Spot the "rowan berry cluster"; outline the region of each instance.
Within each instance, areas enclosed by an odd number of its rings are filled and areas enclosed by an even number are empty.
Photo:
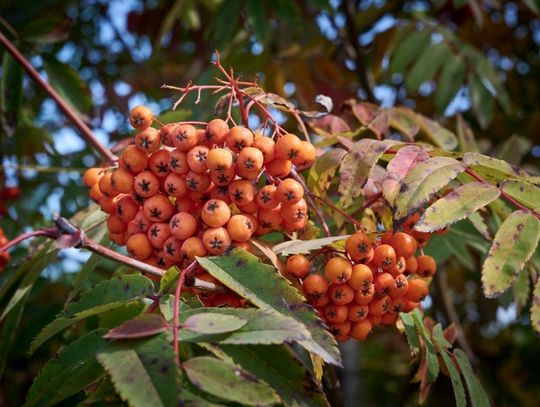
[[[424,254],[416,255],[419,245],[416,238],[409,233],[389,231],[373,241],[364,232],[356,232],[345,241],[345,253],[335,254],[324,263],[324,274],[310,273],[312,267],[309,259],[302,255],[294,255],[287,258],[286,269],[289,274],[302,280],[302,289],[307,299],[319,313],[337,339],[343,341],[350,338],[364,340],[376,325],[393,325],[397,320],[400,312],[409,312],[418,307],[423,299],[427,296],[429,280],[436,273],[436,262],[432,257]]]
[[[154,120],[152,111],[140,105],[131,111],[130,122],[138,131],[134,138],[134,143],[125,148],[115,169],[91,168],[84,173],[83,182],[90,190],[90,196],[109,215],[107,221],[110,239],[119,245],[125,245],[130,256],[163,269],[176,265],[182,268],[191,263],[196,256],[217,255],[234,246],[249,248],[249,238],[278,230],[289,232],[301,230],[307,224],[308,212],[303,186],[297,181],[288,177],[294,165],[299,170],[309,168],[315,159],[315,146],[291,134],[281,135],[276,141],[242,126],[229,127],[225,120],[213,119],[200,129],[188,123],[168,123],[157,129],[150,126]],[[196,277],[211,280],[207,273]]]
[[[3,272],[6,265],[9,261],[11,259],[10,254],[6,251],[4,251],[0,253],[0,273]],[[8,240],[2,228],[0,228],[0,247],[1,247],[8,243]]]

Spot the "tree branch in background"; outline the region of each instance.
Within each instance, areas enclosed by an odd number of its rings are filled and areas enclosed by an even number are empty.
[[[0,32],[0,43],[24,69],[28,74],[57,104],[60,109],[70,120],[73,124],[80,132],[84,139],[93,146],[106,161],[113,162],[118,159],[111,151],[98,140],[91,130],[81,119],[78,115],[63,99],[52,86],[47,83],[39,73],[4,34]]]

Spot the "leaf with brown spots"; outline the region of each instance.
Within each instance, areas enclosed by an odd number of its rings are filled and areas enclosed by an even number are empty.
[[[508,178],[521,179],[535,184],[540,183],[540,177],[531,175],[518,167],[512,165],[505,161],[477,153],[465,153],[463,157],[463,162],[478,174],[489,181],[495,183],[500,182]]]
[[[415,229],[422,232],[434,232],[458,221],[470,215],[499,197],[500,193],[499,188],[491,185],[478,182],[471,182],[457,188],[427,208],[419,222],[415,225]]]
[[[322,156],[317,159],[309,171],[307,180],[307,184],[310,191],[317,195],[324,196],[332,181],[334,175],[343,158],[347,152],[343,149],[337,148],[323,154]]]
[[[352,204],[354,199],[360,195],[364,186],[377,162],[387,149],[397,144],[397,141],[389,140],[385,140],[381,141],[372,139],[362,139],[356,142],[341,162],[339,184],[338,190],[341,195],[341,203],[345,209]]]
[[[199,313],[191,316],[182,324],[182,328],[195,333],[204,334],[221,334],[236,331],[246,325],[248,321],[235,315],[231,315],[209,312],[204,313]]]
[[[505,220],[497,232],[482,268],[482,280],[484,292],[487,297],[494,297],[503,293],[514,281],[537,247],[540,236],[540,221],[530,213],[525,211],[520,210],[514,212],[509,216]]]
[[[164,331],[167,329],[167,324],[161,315],[155,314],[142,314],[125,322],[109,331],[104,337],[108,339],[127,339],[140,338],[155,335]]]
[[[531,311],[530,316],[532,325],[536,332],[540,333],[540,277],[536,283],[533,293]]]
[[[394,216],[396,220],[401,220],[417,209],[422,205],[429,200],[432,195],[445,186],[459,174],[464,171],[465,167],[461,162],[449,157],[433,157],[419,164],[412,170],[407,175],[404,179],[399,193],[395,201],[395,212]]]
[[[291,286],[289,282],[276,272],[275,268],[269,265],[261,263],[257,257],[242,249],[235,249],[226,256],[197,258],[200,265],[223,284],[259,308],[282,314],[293,318],[305,326],[311,335],[311,339],[299,341],[300,345],[304,346],[307,350],[321,356],[326,362],[337,365],[341,364],[339,352],[335,340],[329,333],[310,305],[306,304],[303,297],[299,291]]]
[[[509,179],[502,182],[501,187],[502,191],[509,195],[516,200],[529,208],[537,211],[540,210],[540,188],[537,187],[528,182],[520,180],[514,179]]]
[[[273,246],[272,251],[276,254],[280,255],[287,256],[294,254],[306,254],[310,252],[332,244],[338,241],[347,239],[350,235],[343,235],[341,236],[335,236],[323,238],[308,240],[292,240],[277,244],[278,245]]]

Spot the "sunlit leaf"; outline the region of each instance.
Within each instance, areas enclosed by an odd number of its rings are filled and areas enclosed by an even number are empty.
[[[472,131],[468,125],[465,122],[462,115],[457,115],[456,122],[456,130],[459,142],[460,147],[460,151],[465,152],[478,152],[478,146],[475,139]]]
[[[332,181],[334,175],[343,158],[347,152],[343,149],[337,148],[327,152],[317,159],[309,171],[307,182],[310,191],[319,196],[325,196],[326,192]]]
[[[417,118],[418,124],[422,133],[435,145],[443,149],[448,150],[453,150],[457,147],[458,143],[457,139],[454,133],[449,130],[441,125],[439,123],[424,116],[417,114]]]
[[[280,255],[287,256],[294,254],[304,254],[321,248],[330,245],[335,242],[340,240],[344,240],[350,235],[345,235],[341,236],[335,236],[324,238],[308,240],[294,240],[286,241],[282,243],[275,245],[272,249],[275,253]]]
[[[540,177],[530,175],[524,171],[518,168],[513,166],[506,162],[486,155],[475,153],[465,153],[463,157],[463,162],[483,178],[491,182],[496,183],[500,182],[507,178],[522,179],[534,183],[540,183]]]
[[[208,312],[204,313],[198,313],[189,317],[182,325],[183,329],[189,330],[189,331],[201,334],[221,334],[236,331],[246,325],[248,321],[236,315],[231,315]]]
[[[502,182],[501,187],[502,191],[510,196],[527,207],[531,209],[536,210],[540,209],[540,188],[537,187],[527,182],[519,180],[513,179],[509,179]]]
[[[466,355],[461,349],[455,349],[453,353],[456,358],[459,368],[465,380],[472,407],[489,407],[490,405],[489,399],[482,385],[476,376]]]

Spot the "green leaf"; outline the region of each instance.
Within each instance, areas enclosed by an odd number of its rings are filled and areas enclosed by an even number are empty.
[[[482,78],[474,74],[468,74],[468,84],[471,97],[473,110],[480,126],[484,129],[486,129],[493,119],[494,111],[494,99],[493,97],[482,82]]]
[[[95,270],[102,258],[99,254],[92,254],[89,258],[84,264],[80,271],[77,274],[74,280],[73,285],[73,289],[70,293],[69,298],[71,299],[75,297],[79,293],[81,289],[89,287],[83,287],[86,281],[88,276]]]
[[[282,398],[283,405],[304,407],[313,406],[329,406],[328,402],[320,386],[303,365],[286,346],[263,346],[259,345],[243,346],[220,345],[220,349],[236,364],[268,383],[278,394]]]
[[[142,339],[125,342],[121,341],[115,341],[102,351],[97,353],[97,359],[110,376],[114,386],[121,398],[133,407],[164,406],[177,406],[180,377],[173,350],[165,335],[163,334],[146,339]]]
[[[458,221],[465,218],[499,197],[501,191],[497,187],[480,182],[471,182],[456,188],[451,192],[438,200],[426,209],[420,221],[415,225],[415,229],[422,232],[434,232]]]
[[[531,150],[532,144],[531,140],[525,137],[513,134],[498,145],[496,157],[509,163],[513,165],[519,165],[521,162],[524,156],[528,154]]]
[[[428,30],[416,30],[410,31],[406,30],[404,38],[402,36],[395,46],[391,56],[389,70],[390,74],[400,73],[404,73],[408,66],[417,59],[420,53],[430,44],[431,34]],[[400,34],[404,35],[401,31]]]
[[[4,52],[2,63],[2,75],[0,85],[1,89],[0,102],[0,111],[3,115],[6,124],[12,128],[14,128],[17,123],[18,115],[23,99],[23,71],[21,66],[11,57],[9,53]]]
[[[526,206],[530,209],[536,210],[540,209],[540,188],[537,187],[527,182],[513,179],[509,179],[502,182],[501,186],[501,190],[519,202]]]
[[[218,257],[197,258],[200,265],[204,268],[214,277],[229,288],[248,300],[257,307],[277,312],[293,318],[306,326],[313,337],[309,340],[305,340],[298,342],[308,350],[322,357],[326,362],[338,365],[340,364],[340,358],[335,339],[321,326],[321,322],[309,305],[305,303],[301,294],[285,279],[277,273],[274,267],[261,263],[257,257],[241,249],[235,249],[227,255]]]
[[[540,221],[531,213],[520,210],[514,212],[509,216],[505,220],[497,232],[482,268],[482,280],[484,292],[487,297],[491,298],[501,294],[511,285],[525,264],[535,251],[540,237]]]
[[[403,324],[408,343],[411,350],[413,354],[417,354],[420,349],[420,340],[416,329],[414,320],[411,314],[402,312],[399,315]]]
[[[464,386],[459,372],[450,356],[446,352],[444,349],[440,349],[439,354],[441,357],[444,365],[449,373],[452,384],[455,399],[457,407],[466,407],[467,405]]]
[[[479,150],[473,133],[469,126],[466,123],[461,114],[458,114],[456,121],[456,129],[460,147],[460,151],[465,152],[473,152],[477,153]]]
[[[516,309],[516,314],[520,315],[523,309],[529,300],[531,292],[531,288],[530,273],[527,266],[524,271],[519,274],[515,282],[512,287],[513,295],[514,300]],[[537,326],[540,327],[540,325]]]
[[[345,208],[351,205],[354,199],[360,195],[363,187],[370,175],[376,163],[386,150],[392,146],[399,143],[392,140],[385,140],[381,141],[372,139],[361,139],[353,144],[352,148],[342,160],[340,168],[340,175],[338,191],[341,195],[340,201]]]
[[[181,323],[188,318],[199,317],[210,314],[214,318],[220,317],[224,320],[228,318],[235,318],[245,324],[234,331],[201,333],[193,332],[183,329],[179,331],[179,340],[190,342],[204,342],[236,345],[245,344],[274,344],[291,343],[310,339],[311,335],[304,325],[300,323],[293,318],[267,310],[255,309],[207,308],[200,308],[192,310],[182,310],[181,315]],[[166,308],[166,315],[171,314]],[[173,307],[172,300],[168,305]]]
[[[75,70],[70,66],[57,60],[55,57],[49,54],[42,54],[44,66],[48,76],[49,83],[69,105],[80,113],[85,114],[89,114],[92,107],[92,102],[90,96],[90,92],[87,83],[80,78]]]
[[[465,353],[460,349],[455,349],[453,353],[457,360],[457,363],[462,374],[465,379],[465,381],[467,388],[472,407],[489,407],[490,405],[489,399],[485,391],[480,382],[474,373],[471,365]]]
[[[241,0],[229,0],[220,4],[220,6],[215,12],[209,26],[212,40],[212,46],[221,50],[225,48],[231,41],[237,29],[237,22],[241,13]]]
[[[220,398],[247,405],[253,406],[270,405],[280,402],[280,398],[272,388],[266,383],[244,370],[234,365],[212,357],[207,357],[203,356],[190,359],[183,363],[183,367],[184,371],[193,385],[203,391]]]
[[[148,278],[139,274],[131,274],[129,275],[122,275],[100,283],[82,294],[78,300],[67,305],[65,310],[61,315],[65,317],[71,317],[83,311],[96,307],[103,306],[107,304],[131,300],[137,298],[143,298],[153,293],[153,282]]]
[[[445,150],[453,150],[457,147],[458,143],[457,139],[454,133],[442,126],[437,122],[433,120],[429,119],[424,116],[417,114],[417,121],[421,131],[432,143],[441,148]]]
[[[433,79],[439,70],[445,63],[450,52],[446,43],[441,41],[440,43],[432,44],[425,48],[416,61],[406,76],[405,84],[408,90],[412,92],[416,91],[423,83]]]
[[[476,153],[465,153],[463,157],[463,162],[479,175],[485,179],[495,184],[508,178],[516,179],[520,179],[534,183],[540,183],[540,177],[536,176],[531,176],[524,171],[517,168],[504,161],[488,156]]]
[[[180,270],[175,266],[168,269],[163,275],[160,280],[160,284],[159,295],[165,294],[174,287],[178,279],[180,274]]]
[[[491,236],[487,225],[480,213],[481,212],[475,212],[468,216],[468,219],[474,227],[482,236],[488,240],[491,240]]]
[[[438,376],[439,372],[439,365],[437,357],[437,353],[432,341],[429,333],[422,321],[422,317],[421,313],[417,309],[411,313],[416,327],[417,331],[421,335],[425,345],[425,356],[427,359],[427,378],[429,383],[434,383]]]
[[[533,293],[532,300],[532,304],[530,314],[531,323],[536,332],[540,332],[540,277],[536,283]]]
[[[383,178],[382,187],[383,194],[388,203],[393,206],[397,195],[401,187],[402,182],[405,176],[421,161],[429,159],[429,154],[417,145],[410,145],[400,148],[388,164]]]
[[[437,107],[439,111],[443,112],[447,106],[455,96],[457,92],[463,83],[465,74],[465,65],[461,57],[452,53],[451,56],[446,60],[441,72],[434,98]]]
[[[155,314],[143,314],[124,322],[120,325],[115,327],[107,332],[104,338],[111,339],[116,339],[139,338],[155,335],[164,331],[167,329],[167,324],[161,315]]]
[[[416,113],[409,109],[401,106],[387,109],[386,111],[389,121],[390,127],[398,131],[404,135],[406,139],[413,141],[420,129],[417,120]]]
[[[323,247],[328,246],[337,241],[344,240],[351,235],[343,235],[341,236],[335,236],[324,238],[315,239],[309,240],[292,240],[283,242],[272,247],[273,252],[279,255],[288,256],[294,254],[305,254]]]
[[[504,83],[499,72],[495,69],[493,65],[485,56],[478,52],[479,58],[474,60],[475,71],[476,75],[491,85],[491,87],[495,92],[494,97],[496,97],[506,114],[511,113],[512,107],[510,97],[504,86]]]
[[[309,171],[307,180],[308,188],[315,194],[321,196],[325,196],[326,192],[332,181],[335,173],[343,158],[347,152],[343,149],[337,148],[324,153],[322,156],[317,159]]]
[[[1,326],[0,339],[0,379],[2,378],[7,362],[7,360],[10,355],[11,347],[18,333],[19,333],[18,328],[29,294],[27,294],[7,315]]]
[[[182,324],[182,328],[200,334],[220,334],[233,332],[238,330],[247,324],[247,320],[234,315],[230,315],[208,312],[204,313],[199,313],[191,316]]]
[[[104,375],[104,371],[96,360],[95,355],[107,345],[107,341],[102,337],[106,330],[96,330],[90,332],[61,349],[57,355],[45,364],[35,379],[28,393],[25,406],[47,406],[54,405],[67,398],[77,393]]]
[[[433,157],[419,164],[407,174],[403,181],[400,191],[395,202],[395,218],[399,220],[407,216],[412,212],[428,201],[433,194],[445,186],[459,174],[464,171],[465,167],[463,164],[452,158],[446,157]]]
[[[250,0],[244,2],[245,12],[247,21],[250,27],[258,41],[264,44],[267,36],[267,19],[265,14],[264,3],[260,1],[248,1]]]

